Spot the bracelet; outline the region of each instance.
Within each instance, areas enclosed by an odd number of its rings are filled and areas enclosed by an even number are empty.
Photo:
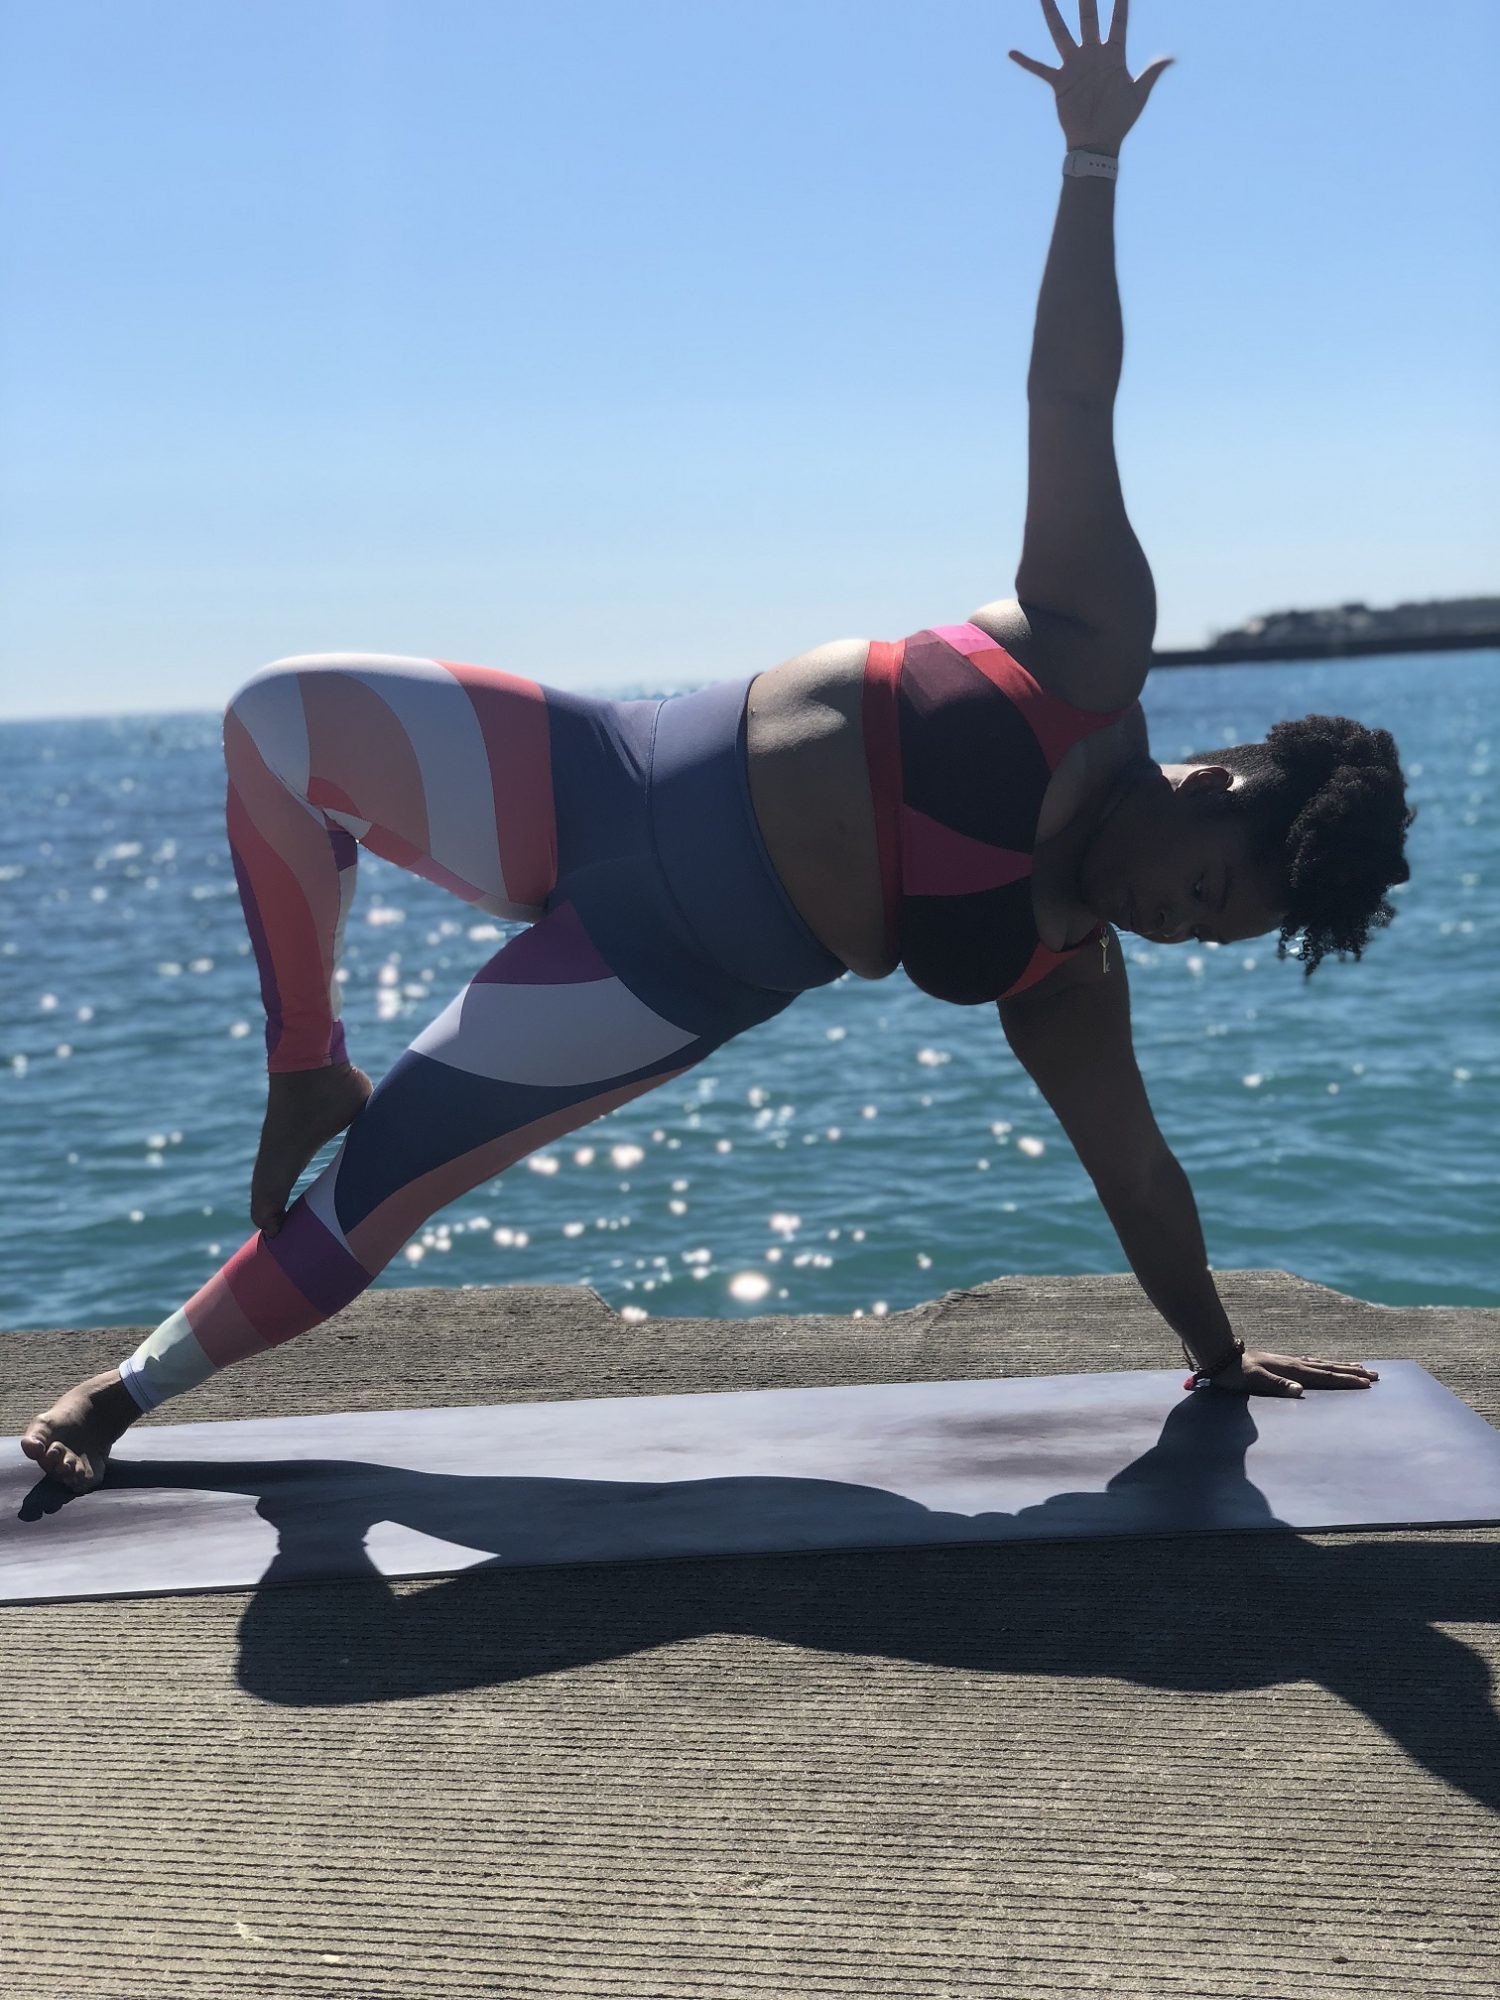
[[[1185,1359],[1194,1366],[1194,1372],[1186,1378],[1183,1385],[1185,1390],[1192,1390],[1211,1381],[1212,1376],[1222,1371],[1234,1361],[1243,1359],[1245,1352],[1244,1340],[1236,1338],[1233,1342],[1233,1350],[1230,1356],[1211,1371],[1197,1365],[1185,1342],[1181,1343]]]
[[[1099,177],[1114,181],[1118,173],[1119,157],[1084,148],[1074,148],[1065,155],[1062,170],[1065,177]]]

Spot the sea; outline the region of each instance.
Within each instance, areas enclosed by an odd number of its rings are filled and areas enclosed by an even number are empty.
[[[1194,1186],[1212,1267],[1279,1267],[1375,1303],[1500,1305],[1500,651],[1157,671],[1144,694],[1154,753],[1164,761],[1263,734],[1275,719],[1327,711],[1393,730],[1418,811],[1396,920],[1357,961],[1326,960],[1311,979],[1268,938],[1236,946],[1160,948],[1126,939],[1136,1050],[1160,1125]],[[789,1313],[879,1317],[1000,1275],[1125,1271],[1126,1260],[1076,1155],[1003,1039],[994,1008],[943,1005],[897,974],[878,983],[845,976],[725,1047],[700,1068],[538,1152],[435,1216],[375,1282],[384,1287],[582,1283],[630,1318]],[[0,723],[0,1325],[11,1329],[154,1324],[183,1302],[248,1234],[247,1189],[265,1095],[257,984],[224,841],[218,716],[167,715]],[[342,971],[351,1054],[376,1077],[507,935],[507,929],[380,859],[364,856]]]

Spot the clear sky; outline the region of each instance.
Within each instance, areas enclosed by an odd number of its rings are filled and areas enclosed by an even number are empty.
[[[893,638],[1011,593],[1024,511],[1025,366],[1064,146],[1048,89],[1005,59],[1008,46],[1053,59],[1037,0],[2,0],[0,4],[0,714],[216,707],[257,666],[286,654],[354,649],[476,660],[565,686],[669,688],[751,671],[843,634]],[[1123,152],[1117,227],[1127,349],[1116,431],[1127,502],[1159,584],[1159,645],[1180,645],[1284,605],[1466,594],[1500,588],[1500,280],[1493,108],[1500,44],[1497,0],[1134,0],[1131,67],[1176,54]]]

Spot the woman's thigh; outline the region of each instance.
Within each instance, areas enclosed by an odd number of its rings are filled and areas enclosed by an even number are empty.
[[[286,658],[253,677],[232,699],[226,717],[226,751],[232,785],[262,814],[276,784],[366,848],[497,914],[527,920],[544,906],[558,875],[547,690],[531,679],[497,670],[402,656],[340,654]]]

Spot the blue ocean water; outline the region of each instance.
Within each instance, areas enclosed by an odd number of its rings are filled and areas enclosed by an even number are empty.
[[[1500,1304],[1500,811],[1493,772],[1500,735],[1500,653],[1158,672],[1144,697],[1158,758],[1258,736],[1277,718],[1325,710],[1393,729],[1419,810],[1398,920],[1357,963],[1326,961],[1311,981],[1264,940],[1245,946],[1162,949],[1127,940],[1137,1049],[1159,1121],[1193,1182],[1214,1266],[1281,1266],[1375,1302]],[[584,1282],[631,1316],[738,1315],[770,1311],[878,1315],[999,1274],[1125,1270],[1114,1234],[1061,1130],[1005,1046],[993,1008],[954,1009],[920,994],[900,972],[880,984],[846,979],[810,994],[691,1073],[538,1154],[438,1215],[377,1282],[386,1285]],[[0,723],[0,1326],[152,1324],[189,1296],[246,1235],[245,1198],[265,1092],[258,993],[224,841],[216,716]],[[504,930],[429,886],[367,855],[344,963],[351,1053],[376,1075],[494,949]]]

